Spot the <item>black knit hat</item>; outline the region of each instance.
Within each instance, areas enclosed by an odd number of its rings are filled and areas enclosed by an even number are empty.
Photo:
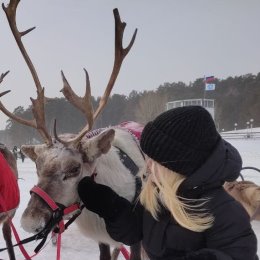
[[[140,143],[142,149],[148,156],[162,165],[174,171],[186,176],[190,175],[203,164],[215,147],[218,141],[221,137],[217,131],[212,117],[207,110],[200,106],[188,106],[186,107],[180,107],[166,111],[150,122],[146,125],[142,133]]]

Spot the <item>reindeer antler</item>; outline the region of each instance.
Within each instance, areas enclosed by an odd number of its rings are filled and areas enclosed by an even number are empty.
[[[21,0],[10,0],[10,2],[6,8],[4,4],[1,5],[6,15],[10,28],[19,48],[22,55],[30,71],[34,81],[37,91],[37,99],[30,98],[32,103],[32,111],[35,119],[28,120],[18,117],[6,109],[4,105],[0,101],[0,110],[4,113],[9,117],[18,122],[25,125],[30,126],[38,130],[38,131],[48,145],[52,145],[52,139],[50,135],[47,130],[45,122],[45,112],[44,108],[45,104],[44,88],[42,87],[38,76],[35,68],[22,42],[22,37],[32,31],[35,27],[29,29],[22,32],[19,31],[16,24],[16,13],[17,7],[20,1]]]
[[[0,79],[0,84],[1,84],[6,75],[10,72],[8,71],[6,72],[1,74]],[[10,92],[10,90],[8,90],[0,93],[0,97],[1,97]],[[0,104],[1,106],[1,102],[0,100]]]
[[[77,147],[79,143],[82,138],[88,131],[92,129],[95,120],[101,112],[105,106],[107,102],[115,82],[120,70],[123,61],[126,56],[132,47],[136,37],[137,29],[135,31],[132,37],[130,42],[126,48],[123,48],[123,35],[126,23],[121,21],[118,9],[113,10],[115,21],[115,54],[114,63],[111,75],[103,95],[100,100],[98,107],[94,113],[93,108],[91,101],[91,94],[89,77],[87,72],[85,69],[86,79],[86,91],[84,97],[80,97],[73,91],[63,73],[62,71],[62,77],[64,85],[61,91],[69,102],[85,114],[88,123],[79,133],[76,137],[68,142],[62,141],[63,144],[66,145],[72,144]]]
[[[0,84],[1,84],[6,75],[11,71],[7,71],[7,72],[1,74],[0,79]]]

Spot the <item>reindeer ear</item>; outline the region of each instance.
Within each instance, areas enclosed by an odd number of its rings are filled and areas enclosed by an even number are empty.
[[[111,144],[114,139],[115,134],[115,130],[114,129],[110,129],[102,133],[101,133],[98,139],[97,145],[99,150],[103,154],[107,153],[110,149],[111,148]]]
[[[83,155],[83,160],[86,162],[92,162],[102,154],[106,153],[110,150],[112,141],[113,141],[115,134],[115,130],[113,129],[108,129],[103,132],[97,136],[90,139],[83,139],[81,143],[81,148]]]
[[[46,147],[46,144],[39,144],[35,145],[22,145],[21,148],[22,152],[27,156],[33,161],[36,162],[36,161],[39,156],[40,155],[47,151],[48,153],[49,149],[47,145]]]
[[[46,144],[41,144],[37,145],[22,145],[21,148],[22,152],[27,156],[33,161],[35,162],[39,155],[40,154],[42,154],[46,149]]]
[[[35,145],[22,145],[21,148],[22,152],[27,156],[33,161],[36,161],[37,157],[37,154],[35,152]]]

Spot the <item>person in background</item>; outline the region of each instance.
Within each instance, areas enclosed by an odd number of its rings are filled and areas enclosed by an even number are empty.
[[[19,151],[20,157],[22,161],[23,162],[24,162],[25,156],[22,151],[20,147]]]
[[[18,157],[17,152],[18,154],[18,150],[17,146],[14,146],[12,151],[15,158],[17,160]]]
[[[91,177],[85,177],[79,182],[78,193],[86,208],[94,212],[104,219],[108,233],[115,240],[131,246],[141,240],[143,246],[150,260],[257,260],[257,239],[251,226],[249,216],[243,207],[224,190],[223,185],[224,181],[233,181],[238,178],[242,166],[242,162],[239,152],[230,144],[221,138],[216,129],[213,119],[207,110],[199,106],[189,106],[176,108],[163,113],[146,125],[142,133],[140,143],[142,150],[147,156],[147,173],[138,202],[134,204],[116,194],[110,187],[95,183]]]

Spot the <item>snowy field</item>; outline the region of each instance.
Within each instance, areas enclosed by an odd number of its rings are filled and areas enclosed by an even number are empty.
[[[87,238],[82,236],[78,230],[76,225],[72,224],[66,232],[62,236],[61,260],[92,260],[99,259],[99,252],[97,243]],[[16,227],[21,238],[25,238],[29,236],[29,234],[23,231],[20,227],[20,218],[22,213],[26,206],[29,199],[29,191],[37,182],[35,166],[29,159],[25,159],[25,162],[18,161],[18,166],[20,178],[19,183],[21,195],[21,202],[14,219],[14,224]],[[243,159],[243,166],[252,166],[260,168],[260,139],[243,139],[239,140],[235,139],[236,140],[227,140],[231,143],[240,151]],[[56,249],[49,240],[49,242],[46,247],[33,259],[38,260],[56,260]],[[251,170],[241,171],[245,179],[253,181],[260,185],[260,173]],[[260,222],[252,222],[253,227],[258,237],[258,247],[260,248]],[[30,255],[32,255],[34,249],[38,243],[32,242],[25,246]],[[0,252],[0,258],[5,260],[9,259],[6,252]],[[18,249],[16,249],[17,260],[20,260],[24,259],[22,255]],[[0,248],[4,247],[2,232],[0,235]],[[119,259],[124,259],[121,254]],[[260,256],[260,249],[258,251]]]

